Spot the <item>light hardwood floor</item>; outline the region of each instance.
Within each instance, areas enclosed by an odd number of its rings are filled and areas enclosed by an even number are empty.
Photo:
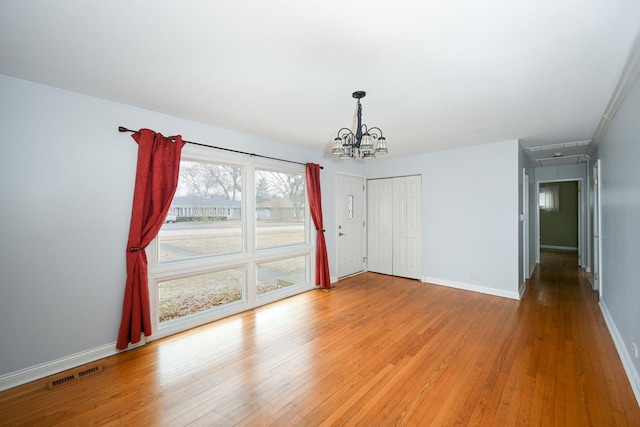
[[[597,304],[597,297],[578,270],[575,254],[543,253],[542,265],[537,268],[522,302],[370,273],[343,280],[331,292],[313,291],[210,324],[97,362],[104,370],[50,390],[46,384],[60,375],[0,392],[0,425],[159,425],[246,426],[387,425],[435,426],[469,425],[490,426],[640,426],[640,411]]]

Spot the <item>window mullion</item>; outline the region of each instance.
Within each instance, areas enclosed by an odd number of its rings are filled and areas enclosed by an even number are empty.
[[[246,173],[244,177],[243,188],[244,192],[243,201],[243,208],[245,244],[245,248],[248,260],[247,267],[247,271],[246,290],[247,300],[250,305],[255,305],[256,299],[256,282],[257,284],[255,259],[256,249],[256,233],[255,202],[255,167],[254,162],[250,161],[246,166]]]

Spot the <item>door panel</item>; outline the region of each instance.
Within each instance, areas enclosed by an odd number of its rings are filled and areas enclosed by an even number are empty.
[[[407,221],[407,226],[406,230],[407,236],[407,277],[416,279],[420,279],[422,274],[421,263],[421,243],[422,239],[421,230],[422,217],[421,210],[422,205],[421,200],[422,193],[421,188],[421,176],[412,176],[404,178],[407,180],[407,192],[406,196],[407,200],[407,211],[406,215]]]
[[[393,274],[399,276],[420,279],[421,275],[421,176],[410,176],[406,177],[393,178],[393,224],[394,246],[393,251],[394,255]]]
[[[407,252],[406,248],[407,244],[406,233],[407,229],[406,208],[407,199],[406,198],[406,182],[405,178],[392,178],[393,188],[393,274],[398,276],[407,277]]]
[[[390,179],[382,180],[370,180],[367,185],[368,193],[367,199],[368,207],[368,221],[367,225],[368,235],[368,247],[367,266],[369,271],[387,274],[392,274],[392,184]]]

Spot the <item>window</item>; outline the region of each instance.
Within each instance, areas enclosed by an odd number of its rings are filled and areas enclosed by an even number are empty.
[[[164,322],[205,311],[214,308],[244,300],[244,274],[243,269],[231,269],[158,282],[158,310],[159,322]]]
[[[257,294],[260,295],[303,283],[306,279],[307,261],[307,257],[302,256],[257,264],[257,270],[256,274],[257,280]]]
[[[255,193],[256,245],[258,249],[303,243],[306,241],[305,224],[305,203],[306,199],[304,174],[290,173],[262,170],[256,170],[255,175],[256,189]]]
[[[353,219],[354,217],[354,196],[352,195],[348,195],[348,219]]]
[[[243,250],[242,221],[242,169],[237,166],[201,161],[181,161],[178,187],[171,208],[173,223],[166,223],[159,232],[158,241],[159,245],[158,262],[166,262],[190,258],[238,252]]]
[[[156,239],[148,248],[150,296],[152,311],[155,315],[153,337],[158,338],[311,289],[312,265],[310,261],[313,249],[310,237],[310,221],[307,205],[304,166],[272,161],[259,162],[255,159],[218,152],[214,150],[188,146],[183,149],[178,187],[168,216]]]
[[[539,208],[544,211],[551,212],[558,212],[560,209],[560,204],[559,193],[560,187],[557,185],[549,185],[545,186],[541,186],[539,196]]]

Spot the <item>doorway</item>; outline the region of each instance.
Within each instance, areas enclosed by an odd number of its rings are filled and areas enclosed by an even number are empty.
[[[540,260],[540,250],[565,251],[573,251],[577,253],[578,265],[583,268],[584,240],[584,210],[582,194],[582,179],[568,179],[552,181],[538,181],[537,185],[538,201],[538,207],[536,217],[537,228],[536,233],[537,259]]]
[[[337,271],[338,279],[364,271],[366,202],[365,204],[365,178],[360,176],[338,174],[337,179],[337,245]]]

